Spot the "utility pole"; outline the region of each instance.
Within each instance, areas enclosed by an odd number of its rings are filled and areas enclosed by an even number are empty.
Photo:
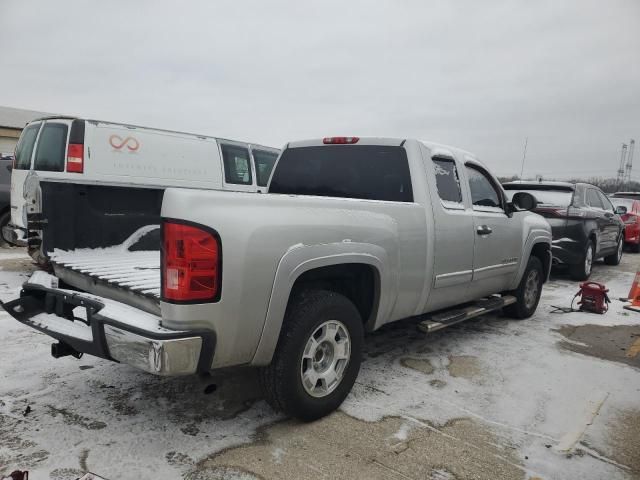
[[[621,152],[619,169],[617,171],[617,175],[616,184],[618,189],[620,189],[624,181],[625,167],[627,147],[627,144],[623,143]]]
[[[629,145],[626,164],[625,169],[625,177],[624,182],[626,186],[630,185],[631,179],[632,166],[634,149],[635,144],[635,140],[631,138]]]
[[[526,154],[527,150],[528,138],[527,136],[525,139],[523,154],[522,163],[521,169],[520,180],[523,180],[523,174],[525,162]]]

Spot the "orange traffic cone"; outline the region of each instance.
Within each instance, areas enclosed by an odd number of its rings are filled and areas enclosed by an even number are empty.
[[[632,304],[624,306],[624,308],[630,310],[640,312],[640,270],[636,275],[632,284],[631,289],[628,296],[628,299]]]

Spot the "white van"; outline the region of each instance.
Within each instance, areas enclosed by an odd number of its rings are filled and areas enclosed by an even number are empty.
[[[71,117],[55,117],[40,118],[29,123],[23,131],[17,146],[11,182],[11,222],[1,230],[3,236],[9,243],[24,246],[28,243],[28,214],[36,214],[41,211],[39,185],[43,181],[164,189],[168,187],[180,187],[251,192],[260,192],[265,190],[274,163],[279,153],[278,149],[247,143],[194,134]]]

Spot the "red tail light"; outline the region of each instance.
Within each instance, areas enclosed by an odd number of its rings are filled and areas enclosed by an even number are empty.
[[[67,172],[76,173],[83,173],[84,161],[84,144],[69,144],[68,148],[67,161]]]
[[[162,299],[167,302],[182,303],[201,303],[218,301],[221,294],[221,264],[222,254],[220,240],[216,232],[197,225],[178,223],[174,221],[167,220],[162,223]]]
[[[323,143],[326,144],[354,144],[358,142],[359,141],[359,137],[327,137],[323,138]]]

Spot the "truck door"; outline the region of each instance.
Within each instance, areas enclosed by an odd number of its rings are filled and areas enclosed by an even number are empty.
[[[488,294],[497,293],[507,288],[518,268],[523,247],[522,242],[522,228],[517,219],[510,217],[506,214],[506,206],[505,199],[497,182],[484,168],[474,163],[467,163],[465,169],[473,210],[473,230],[475,238],[473,260],[473,276],[471,288],[474,297],[480,297]]]
[[[26,212],[23,216],[24,207],[25,209],[24,185],[27,178],[31,173],[32,167],[32,159],[35,145],[38,137],[42,122],[36,122],[27,126],[23,131],[16,148],[15,161],[11,177],[11,223],[18,227],[26,228]]]
[[[430,195],[435,226],[434,233],[434,278],[433,287],[430,293],[427,306],[429,310],[437,309],[467,300],[467,291],[472,278],[473,246],[474,240],[472,232],[473,226],[473,211],[464,203],[459,172],[461,165],[452,155],[438,152],[436,156],[423,156],[430,185]]]

